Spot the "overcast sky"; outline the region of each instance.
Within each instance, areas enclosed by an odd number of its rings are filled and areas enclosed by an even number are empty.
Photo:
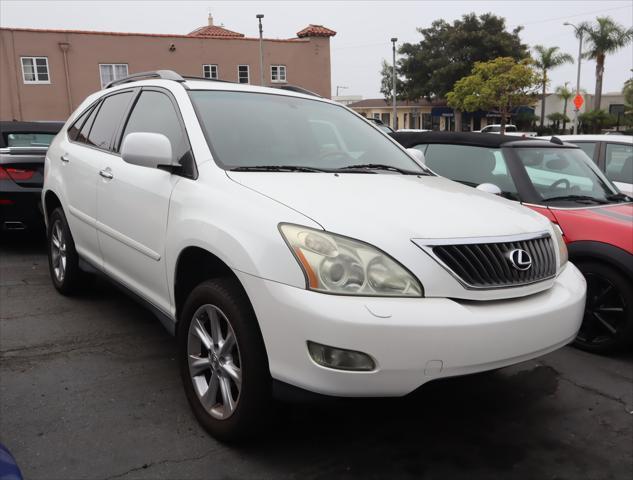
[[[451,21],[468,12],[484,13],[491,12],[506,18],[509,28],[523,24],[522,40],[529,45],[557,46],[576,57],[579,46],[571,27],[562,26],[564,21],[575,23],[608,15],[627,27],[633,27],[633,4],[632,0],[554,1],[372,1],[204,1],[52,1],[0,0],[0,26],[6,27],[54,28],[182,34],[206,24],[209,11],[213,14],[216,24],[223,23],[227,28],[252,36],[258,36],[255,14],[264,13],[264,36],[275,38],[290,38],[309,23],[322,24],[338,32],[331,42],[333,95],[337,85],[348,87],[339,91],[346,95],[361,95],[365,98],[379,97],[380,67],[383,58],[391,62],[390,38],[396,36],[402,42],[417,42],[420,38],[417,27],[428,27],[433,20],[441,18]],[[633,69],[633,46],[629,46],[606,58],[603,92],[619,91]],[[575,84],[576,64],[559,67],[551,72],[552,88],[567,81]],[[581,87],[593,94],[595,84],[595,62],[584,60],[582,66]]]

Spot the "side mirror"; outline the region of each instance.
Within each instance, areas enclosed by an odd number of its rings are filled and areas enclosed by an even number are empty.
[[[413,148],[410,148],[406,149],[408,154],[418,163],[422,165],[425,165],[425,157],[423,152],[417,149]]]
[[[172,158],[172,147],[169,139],[164,135],[156,133],[144,132],[136,132],[126,135],[122,143],[121,150],[121,156],[127,163],[150,168],[167,167],[170,169],[179,165],[175,165]]]
[[[502,193],[501,189],[496,185],[491,183],[482,183],[476,187],[476,189],[492,194],[497,195],[501,195]]]

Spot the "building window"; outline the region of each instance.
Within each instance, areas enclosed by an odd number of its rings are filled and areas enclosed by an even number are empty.
[[[109,82],[127,77],[128,75],[128,64],[99,64],[101,87],[104,88]]]
[[[205,64],[207,65],[203,65],[203,76],[204,78],[213,79],[218,79],[218,66],[214,64]]]
[[[238,68],[238,83],[243,83],[247,84],[250,83],[249,69],[249,65],[239,65]]]
[[[47,57],[21,57],[22,70],[24,83],[33,84],[49,84],[50,82],[48,61]]]
[[[281,83],[286,82],[286,66],[282,65],[271,65],[271,82],[276,83]]]

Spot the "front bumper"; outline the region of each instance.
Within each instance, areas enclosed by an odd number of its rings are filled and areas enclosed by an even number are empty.
[[[574,338],[580,326],[584,310],[586,283],[577,268],[568,262],[550,289],[530,296],[512,299],[480,302],[472,301],[457,301],[445,298],[421,298],[417,299],[353,297],[321,294],[262,279],[240,272],[235,272],[247,291],[257,316],[267,349],[271,374],[274,379],[317,393],[338,396],[402,396],[435,378],[467,374],[502,367],[543,355],[568,343]],[[315,364],[309,356],[306,344],[308,340],[331,346],[364,352],[372,356],[378,366],[372,372],[352,372],[329,369]]]

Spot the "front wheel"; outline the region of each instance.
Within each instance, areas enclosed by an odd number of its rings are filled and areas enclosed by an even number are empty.
[[[192,291],[184,306],[178,328],[179,364],[186,395],[196,418],[207,431],[220,440],[235,441],[251,435],[270,415],[271,392],[271,382],[265,348],[257,322],[247,297],[236,282],[230,279],[204,281]]]
[[[579,332],[574,342],[576,347],[590,352],[603,354],[612,352],[625,347],[633,340],[633,283],[617,270],[603,263],[592,261],[581,261],[576,264],[587,280],[587,297],[583,321]]]

